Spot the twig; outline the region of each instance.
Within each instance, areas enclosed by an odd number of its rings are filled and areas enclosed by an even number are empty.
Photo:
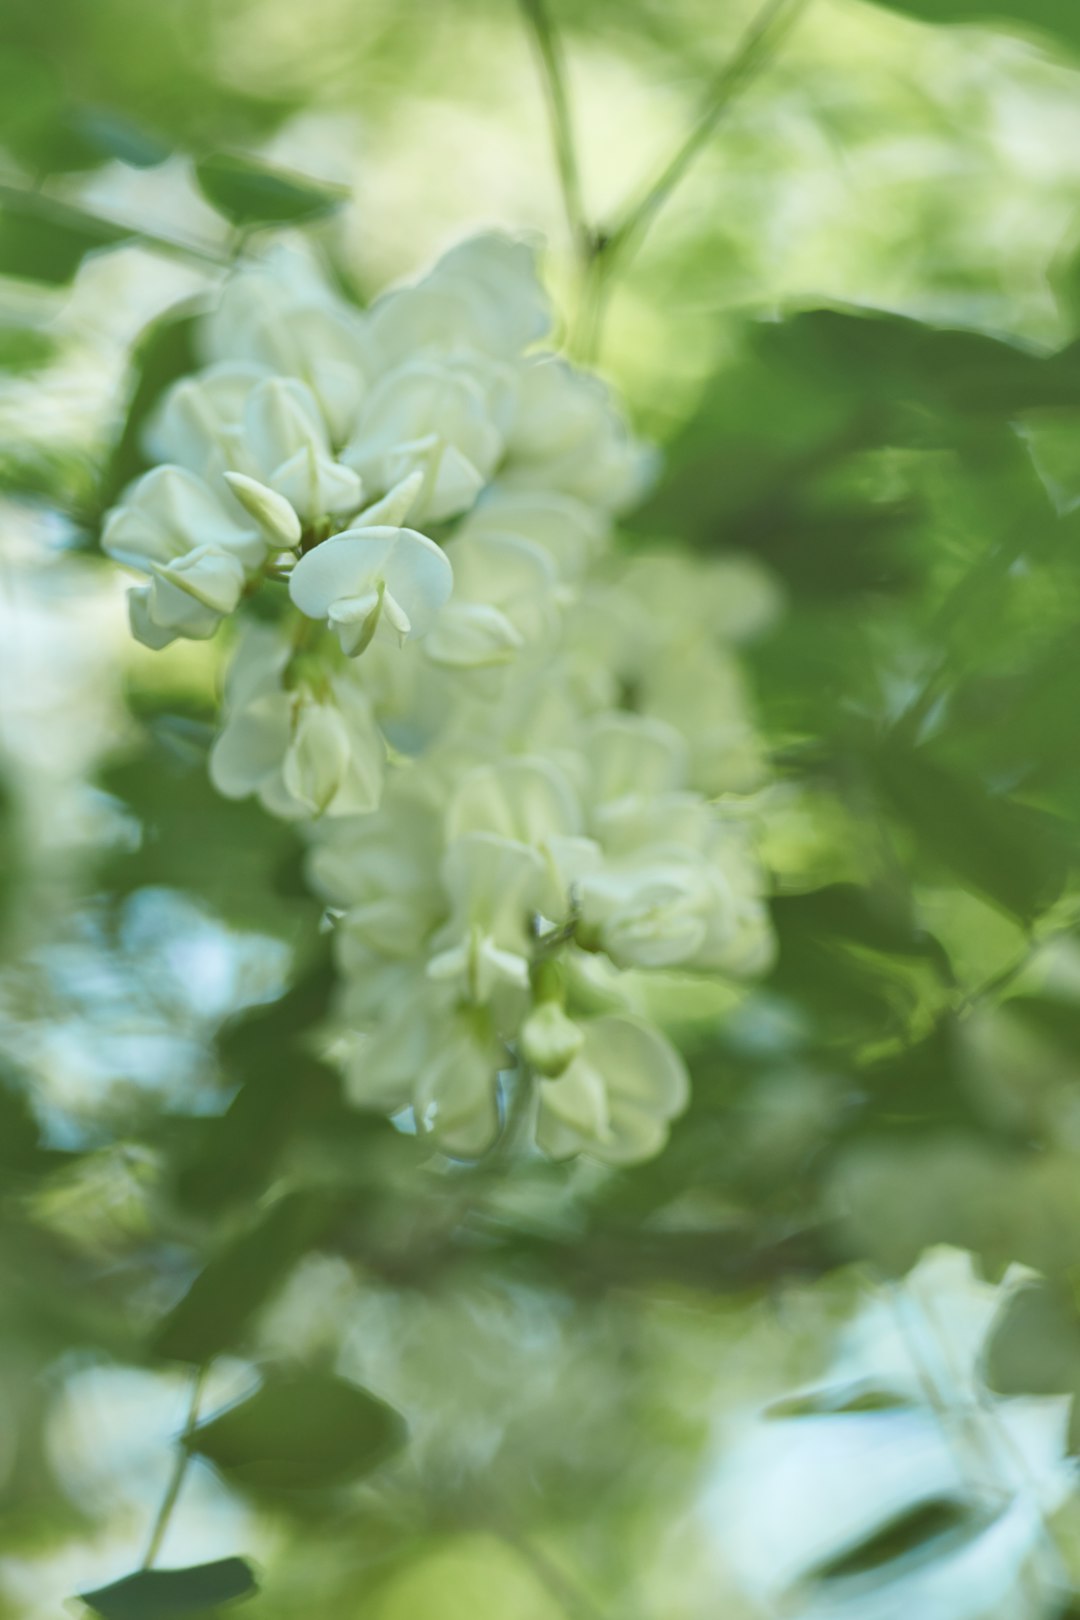
[[[585,213],[561,46],[547,10],[546,0],[519,0],[535,45],[548,105],[552,140],[565,213],[570,234],[583,263],[587,265],[594,251],[594,238]]]
[[[176,1461],[161,1504],[153,1525],[141,1567],[145,1570],[152,1567],[158,1555],[183,1484],[190,1456],[186,1443],[194,1431],[198,1421],[199,1405],[205,1381],[206,1368],[202,1367],[195,1373],[187,1418],[178,1443]]]
[[[700,114],[682,144],[612,228],[596,238],[582,315],[583,334],[578,347],[584,359],[593,356],[598,345],[607,288],[616,264],[630,256],[739,93],[762,68],[783,36],[787,33],[809,0],[766,0],[732,54],[713,81],[705,97]]]

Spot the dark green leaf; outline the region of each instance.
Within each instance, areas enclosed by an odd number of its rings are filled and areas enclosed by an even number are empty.
[[[407,1442],[406,1423],[397,1411],[358,1386],[330,1374],[302,1371],[272,1377],[252,1396],[198,1427],[189,1442],[191,1449],[210,1459],[232,1480],[257,1492],[287,1492],[335,1487],[366,1476]]]
[[[1075,840],[1067,825],[1044,811],[990,791],[974,777],[958,773],[932,759],[924,751],[895,746],[881,752],[874,763],[882,798],[906,827],[930,876],[934,868],[945,871],[971,889],[1027,922],[1035,918],[1059,897],[1065,884]]]
[[[1067,1300],[1049,1285],[1038,1281],[1022,1288],[1013,1297],[992,1335],[986,1354],[985,1375],[990,1386],[1001,1395],[1050,1395],[1072,1390],[1080,1381],[1080,1319]]]
[[[940,24],[973,24],[1014,29],[1029,35],[1045,35],[1049,40],[1073,51],[1080,50],[1080,12],[1072,0],[878,0],[892,9],[922,21]]]
[[[0,274],[17,278],[35,280],[60,285],[70,280],[88,253],[131,239],[136,233],[129,229],[96,217],[82,210],[33,193],[21,193],[11,188],[0,188]]]
[[[252,1317],[284,1281],[297,1260],[318,1238],[329,1218],[329,1204],[322,1193],[294,1192],[284,1196],[250,1228],[209,1261],[154,1334],[153,1348],[160,1357],[201,1365],[211,1357],[241,1344]]]
[[[250,158],[222,153],[200,160],[195,167],[196,178],[206,200],[235,225],[244,227],[268,224],[296,223],[315,220],[336,211],[348,197],[344,189],[325,185],[276,169]]]
[[[198,323],[197,304],[185,303],[145,328],[135,347],[132,364],[133,386],[122,430],[114,448],[102,480],[101,505],[103,509],[113,503],[126,484],[145,468],[140,446],[140,438],[148,417],[167,387],[198,367],[198,358],[195,347],[195,335]]]
[[[183,1620],[186,1616],[199,1614],[252,1595],[258,1590],[251,1567],[242,1559],[233,1557],[184,1569],[140,1571],[109,1586],[81,1595],[81,1601],[104,1620]]]
[[[900,1514],[883,1528],[859,1544],[813,1570],[814,1578],[823,1581],[845,1578],[877,1570],[890,1563],[946,1538],[951,1542],[958,1534],[971,1526],[973,1516],[970,1507],[954,1500],[944,1499],[922,1503]]]

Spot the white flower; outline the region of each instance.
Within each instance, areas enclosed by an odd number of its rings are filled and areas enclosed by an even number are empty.
[[[347,530],[321,543],[300,559],[290,577],[289,588],[293,602],[307,617],[328,620],[346,654],[353,657],[363,651],[380,628],[403,642],[426,634],[453,589],[453,573],[444,552],[427,537],[414,530],[381,525]]]
[[[507,664],[525,645],[538,643],[553,633],[557,619],[555,607],[556,576],[548,555],[536,544],[518,536],[492,533],[458,537],[447,543],[446,552],[454,573],[454,592],[429,636],[425,651],[435,662],[457,668],[483,668]]]
[[[515,420],[507,441],[507,465],[502,475],[508,487],[562,491],[608,512],[623,511],[641,498],[653,472],[653,458],[630,435],[602,383],[553,356],[541,356],[521,369]]]
[[[443,883],[451,901],[451,917],[444,931],[434,940],[435,953],[429,960],[427,970],[430,979],[453,984],[470,1000],[483,1005],[499,991],[528,991],[531,948],[530,923],[544,896],[546,873],[540,856],[525,845],[487,833],[479,832],[465,834],[449,848],[443,864]]]
[[[457,533],[457,541],[481,535],[510,535],[529,541],[546,552],[560,581],[577,583],[602,554],[609,536],[609,528],[602,515],[583,502],[555,491],[504,488],[495,483],[488,488],[465,518]]]
[[[474,237],[450,250],[421,282],[386,294],[374,307],[371,318],[372,339],[389,364],[396,364],[420,352],[453,353],[474,351],[501,359],[513,357],[547,333],[551,323],[548,304],[536,274],[534,255],[527,245],[494,233]]]
[[[584,1152],[613,1164],[630,1163],[656,1154],[666,1139],[670,1120],[683,1111],[690,1095],[685,1065],[675,1048],[651,1025],[624,1017],[606,1016],[583,1023],[583,1047],[559,1078],[540,1081],[537,1138],[542,1148],[556,1158]]]
[[[372,811],[380,801],[386,749],[363,693],[339,681],[329,681],[319,696],[302,684],[287,690],[280,684],[288,653],[271,631],[250,637],[244,660],[238,664],[228,695],[229,715],[210,755],[210,776],[218,791],[230,799],[257,795],[267,811],[286,819],[350,816]]]
[[[236,509],[232,514],[203,481],[182,467],[167,465],[153,469],[127,488],[120,504],[107,515],[102,537],[102,548],[117,561],[142,572],[151,572],[155,565],[170,564],[199,547],[208,547],[236,557],[244,568],[258,568],[267,554],[266,541],[257,526]]]
[[[175,385],[166,395],[148,430],[148,444],[156,454],[176,460],[215,485],[228,473],[239,473],[269,487],[289,502],[301,518],[312,524],[332,515],[354,512],[361,504],[362,486],[356,472],[335,460],[323,416],[312,390],[299,379],[269,375],[252,366],[220,365]]]
[[[165,466],[146,474],[127,490],[123,502],[108,515],[102,538],[103,549],[116,560],[150,577],[150,583],[129,592],[129,609],[132,632],[143,644],[159,650],[179,637],[203,640],[213,635],[224,616],[237,607],[249,572],[259,566],[267,554],[266,538],[252,523],[237,521],[202,481],[181,467]]]
[[[227,281],[217,308],[207,318],[202,335],[203,348],[210,362],[240,362],[304,382],[317,400],[332,441],[339,445],[348,437],[375,363],[364,317],[331,293],[313,267],[282,253],[273,262],[242,270]]]
[[[129,614],[133,634],[148,647],[159,650],[177,638],[206,639],[213,635],[224,617],[236,608],[246,582],[244,571],[236,556],[211,546],[201,546],[169,563],[155,565],[150,585],[129,591]]]
[[[423,489],[416,506],[416,517],[436,522],[458,515],[470,507],[491,476],[502,449],[502,437],[490,411],[484,386],[465,370],[433,361],[409,361],[383,377],[373,388],[360,411],[355,433],[344,455],[349,465],[358,471],[369,489],[386,491],[415,471],[423,473]]]

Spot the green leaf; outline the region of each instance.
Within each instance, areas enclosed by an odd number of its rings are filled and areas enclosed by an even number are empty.
[[[253,159],[223,152],[198,161],[194,167],[198,185],[208,202],[235,225],[243,227],[313,221],[336,211],[349,195],[343,188],[328,186],[269,166]]]
[[[232,1557],[202,1565],[170,1570],[142,1570],[106,1587],[81,1595],[81,1601],[104,1620],[181,1620],[187,1616],[202,1613],[253,1595],[258,1589],[251,1567],[242,1558]]]
[[[405,1419],[393,1408],[353,1383],[330,1374],[305,1370],[272,1376],[255,1394],[198,1427],[188,1441],[189,1448],[212,1461],[228,1478],[256,1492],[284,1493],[340,1486],[366,1476],[407,1443]]]
[[[983,1374],[990,1388],[1001,1395],[1028,1395],[1043,1396],[1067,1394],[1074,1396],[1070,1427],[1070,1447],[1074,1452],[1080,1444],[1080,1319],[1074,1304],[1054,1286],[1040,1281],[1025,1286],[1014,1295],[995,1328],[985,1353]]]
[[[216,1355],[239,1346],[254,1315],[282,1283],[303,1252],[317,1241],[328,1220],[331,1206],[323,1193],[297,1191],[282,1196],[255,1224],[213,1256],[195,1278],[187,1292],[163,1320],[153,1338],[153,1351],[162,1358],[200,1365]]]
[[[1043,34],[1072,51],[1080,50],[1080,11],[1072,0],[878,0],[883,4],[910,17],[930,23],[945,24],[971,24],[1016,29],[1028,35]]]
[[[880,792],[892,811],[906,827],[930,876],[943,869],[970,889],[1025,921],[1032,921],[1062,894],[1076,838],[1066,823],[1044,811],[993,792],[974,777],[961,774],[928,757],[924,751],[894,746],[882,751],[873,763]]]
[[[137,234],[130,229],[96,217],[80,209],[34,193],[22,193],[7,187],[0,189],[0,275],[61,285],[69,281],[89,253],[129,240]]]
[[[123,426],[104,473],[100,501],[103,510],[112,504],[125,486],[145,468],[145,462],[140,447],[140,438],[148,417],[162,395],[171,384],[197,368],[199,362],[195,342],[201,306],[197,301],[186,301],[144,329],[136,344],[132,358],[133,385]]]
[[[69,117],[72,127],[98,159],[112,158],[137,168],[156,167],[170,157],[172,149],[169,144],[140,124],[110,108],[91,106],[75,108]]]

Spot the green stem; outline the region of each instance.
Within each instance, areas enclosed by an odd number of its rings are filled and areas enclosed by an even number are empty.
[[[199,1407],[207,1369],[201,1366],[194,1376],[188,1414],[178,1443],[176,1460],[160,1507],[153,1525],[141,1568],[150,1570],[157,1558],[183,1484],[190,1456],[186,1443],[194,1431],[198,1421]]]
[[[588,265],[594,250],[594,238],[586,219],[568,96],[563,58],[559,40],[547,9],[546,0],[519,0],[533,38],[547,98],[552,140],[565,213],[571,237],[584,265]]]
[[[584,335],[581,346],[585,358],[591,357],[598,347],[606,294],[615,265],[632,255],[661,209],[707,142],[739,92],[758,74],[809,0],[766,0],[709,88],[697,119],[681,145],[617,223],[595,243],[593,277],[583,316]]]

